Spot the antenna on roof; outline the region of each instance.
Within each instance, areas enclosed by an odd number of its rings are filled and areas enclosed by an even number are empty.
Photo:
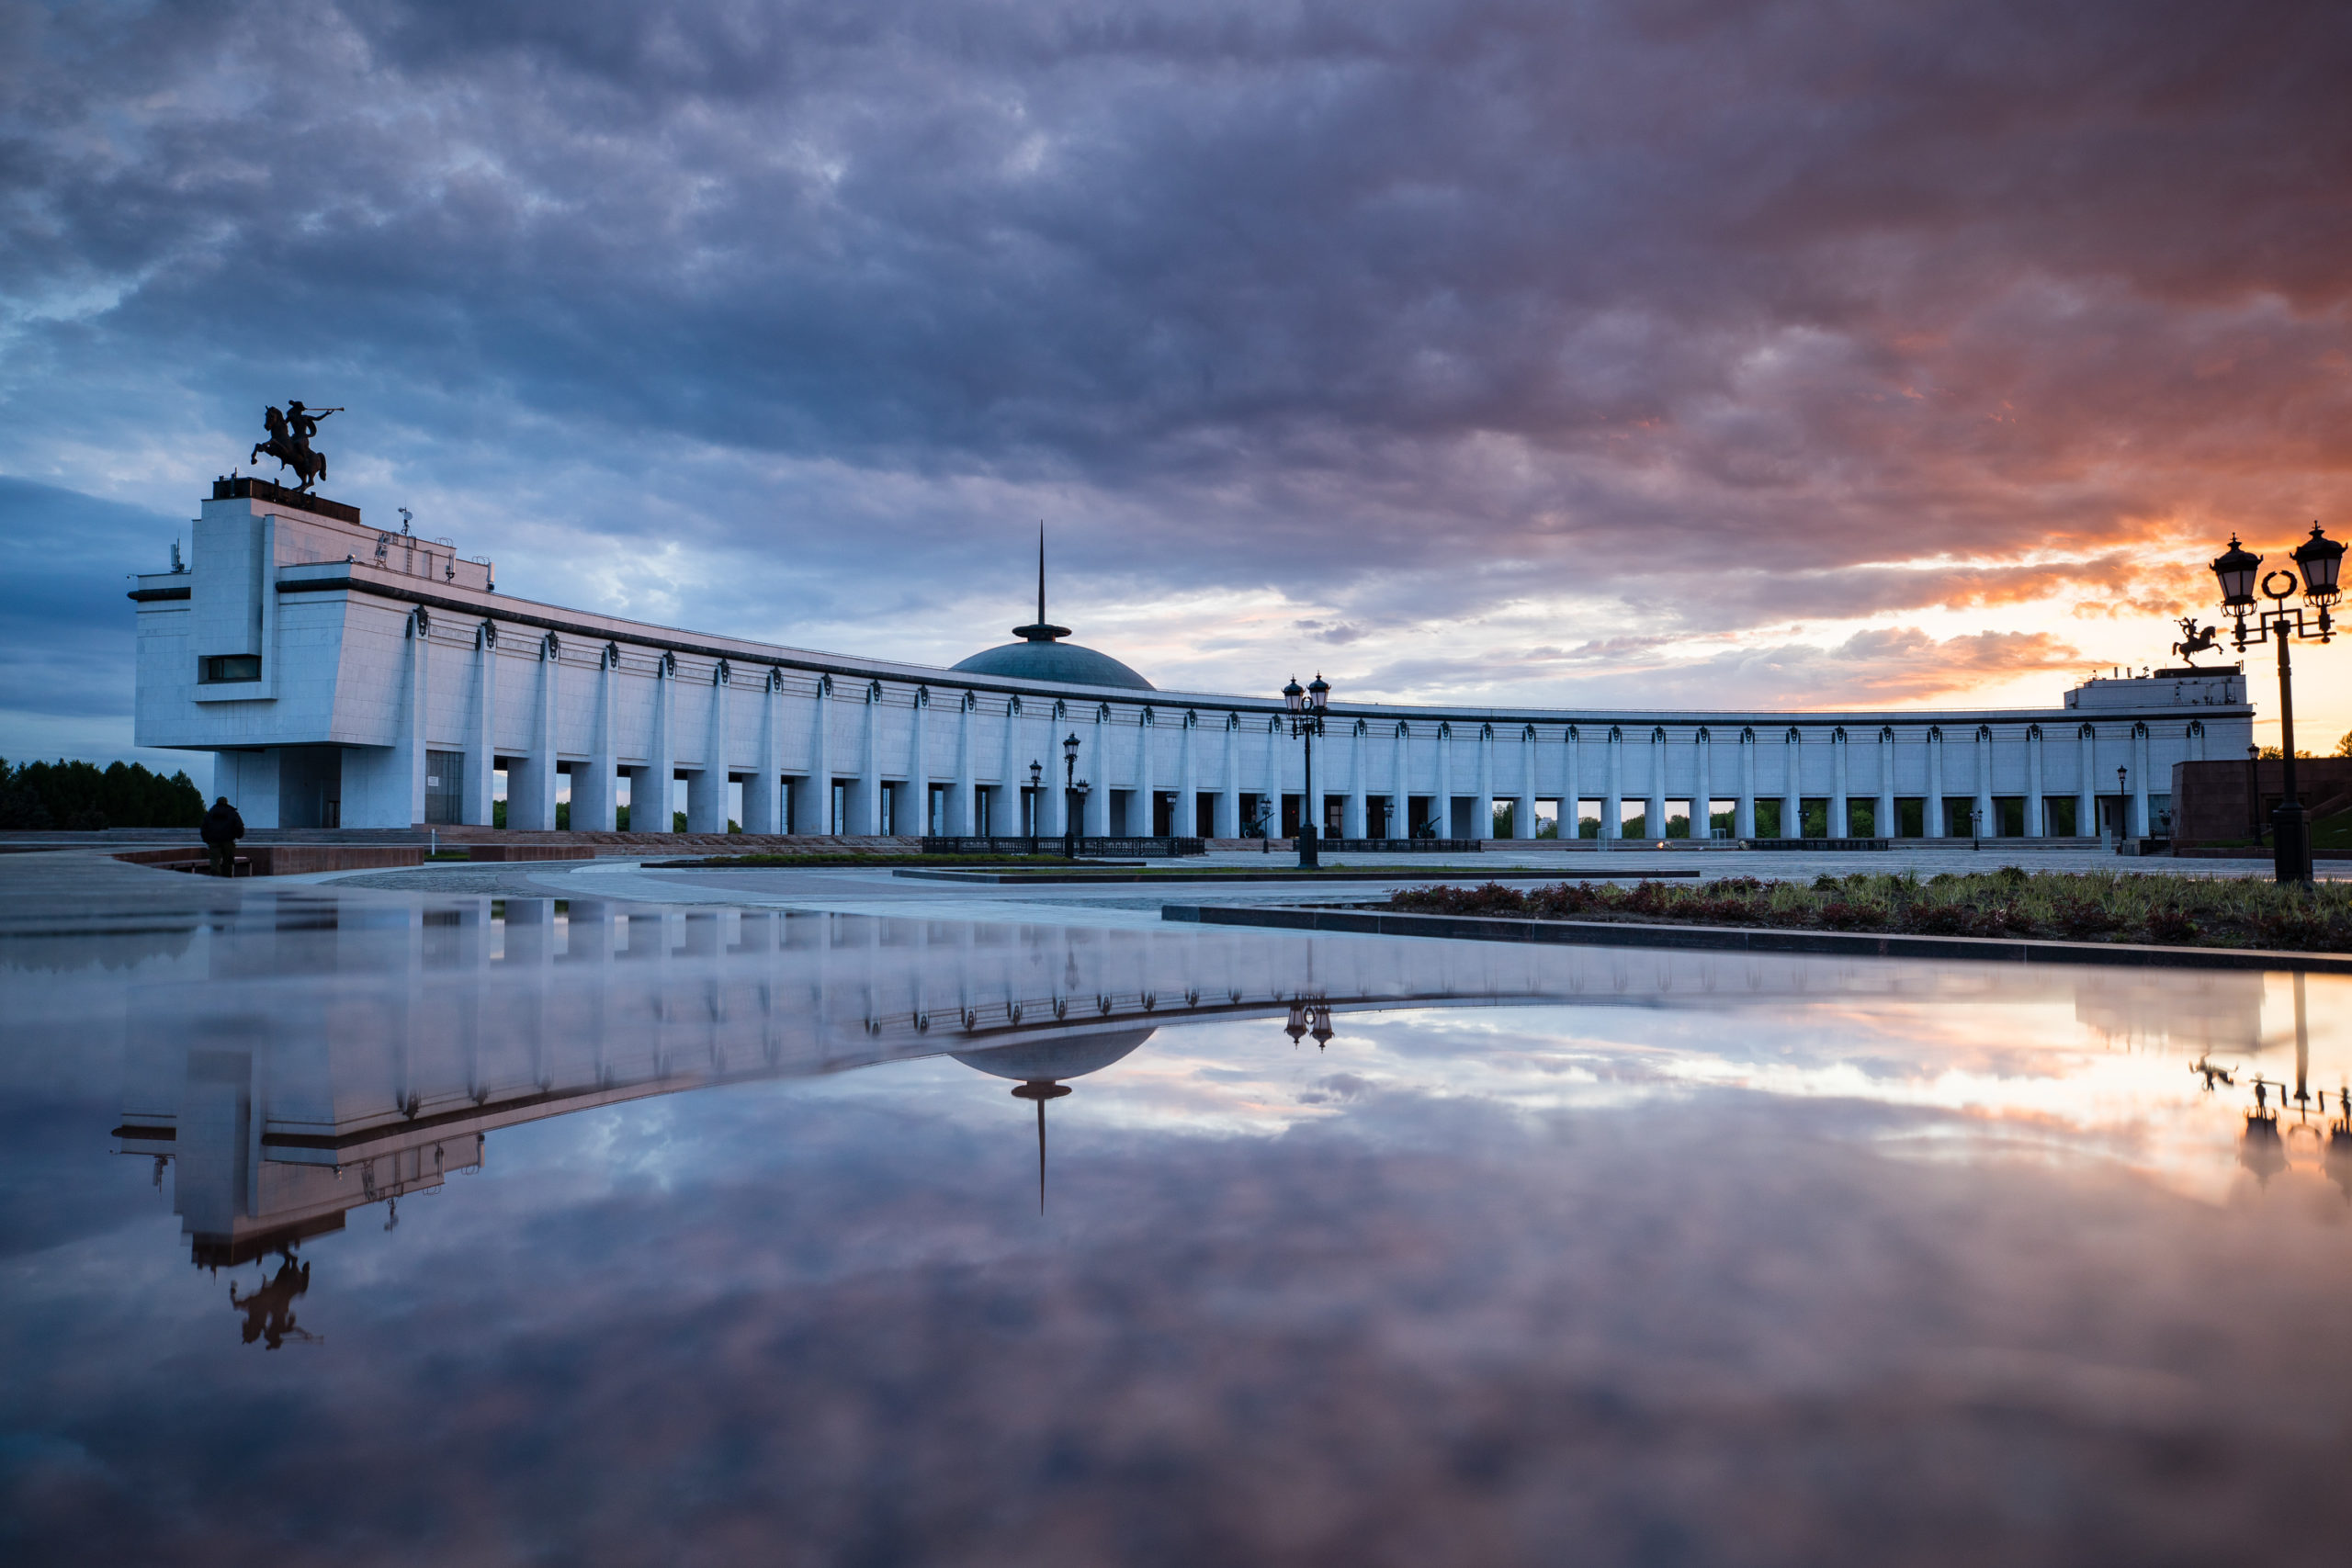
[[[1046,625],[1046,607],[1045,524],[1040,520],[1038,560],[1037,624]]]

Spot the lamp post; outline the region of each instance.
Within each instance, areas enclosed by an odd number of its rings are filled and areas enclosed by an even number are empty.
[[[2228,550],[2211,563],[2222,592],[2222,609],[2234,619],[2233,644],[2242,652],[2251,641],[2277,637],[2281,712],[2282,800],[2273,813],[2274,874],[2278,883],[2309,883],[2313,875],[2305,813],[2297,795],[2290,660],[2290,641],[2301,638],[2330,643],[2333,636],[2332,608],[2339,600],[2338,576],[2345,546],[2326,538],[2315,522],[2309,537],[2290,555],[2298,570],[2278,570],[2261,576],[2260,593],[2273,602],[2268,609],[2256,609],[2256,573],[2265,558],[2244,549],[2234,534]],[[2290,607],[2286,602],[2300,590],[2305,604]],[[2254,629],[2249,633],[2248,614],[2254,615]],[[2307,623],[2306,605],[2315,614]]]
[[[1036,814],[1041,797],[1042,769],[1038,761],[1034,760],[1029,765],[1031,783],[1029,808],[1029,827],[1030,852],[1035,853],[1037,832]]]
[[[2123,839],[2127,836],[2131,822],[2131,809],[2127,785],[2128,767],[2119,766],[2117,770],[2119,804],[2118,808],[2119,829],[2117,836],[2117,851],[2121,853]]]
[[[1304,792],[1297,844],[1300,868],[1319,868],[1317,847],[1319,805],[1313,781],[1313,739],[1321,732],[1330,685],[1318,674],[1307,687],[1302,689],[1293,677],[1282,691],[1290,717],[1291,737],[1302,739],[1305,749]]]
[[[1073,796],[1076,793],[1074,771],[1080,745],[1079,738],[1072,731],[1063,743],[1066,764],[1065,812],[1066,816],[1065,858],[1074,861],[1077,857],[1077,840]]]

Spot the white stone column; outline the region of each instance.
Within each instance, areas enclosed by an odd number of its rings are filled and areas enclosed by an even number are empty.
[[[1239,712],[1227,712],[1224,728],[1223,787],[1215,807],[1215,825],[1218,838],[1234,839],[1240,836],[1239,814],[1241,717]]]
[[[1564,772],[1560,809],[1560,837],[1565,841],[1575,841],[1580,835],[1580,732],[1577,725],[1570,724],[1565,729],[1563,740]]]
[[[1063,741],[1075,730],[1064,728],[1069,720],[1066,702],[1057,699],[1047,712],[1046,735],[1042,755],[1045,786],[1039,807],[1040,836],[1063,837],[1069,831],[1071,803],[1068,787],[1072,775],[1066,765]]]
[[[1976,819],[1972,833],[1982,838],[1998,836],[1998,823],[1995,814],[1992,796],[1992,765],[1993,736],[1989,725],[1979,724],[1974,739],[1974,772],[1975,777],[1973,805]]]
[[[1702,726],[1695,731],[1693,739],[1693,781],[1690,811],[1690,835],[1694,840],[1704,840],[1712,837],[1712,736],[1709,728]]]
[[[1899,836],[1899,826],[1895,803],[1895,749],[1894,733],[1890,726],[1882,726],[1878,738],[1878,790],[1873,826],[1873,836],[1890,840]]]
[[[2136,837],[2146,837],[2152,834],[2148,781],[2151,765],[2151,732],[2145,722],[2134,723],[2132,734],[2131,795],[2131,833]]]
[[[1653,726],[1648,752],[1650,785],[1645,804],[1645,837],[1653,840],[1665,839],[1667,823],[1667,789],[1668,738],[1663,726]]]
[[[1786,728],[1783,738],[1783,774],[1781,817],[1781,837],[1793,839],[1803,837],[1802,800],[1802,734],[1795,726]]]
[[[918,686],[914,693],[904,785],[898,819],[892,824],[899,835],[928,836],[932,834],[929,727],[932,695],[927,686]]]
[[[1623,834],[1622,810],[1623,784],[1623,727],[1611,725],[1606,741],[1605,789],[1599,836],[1604,840],[1622,839]]]
[[[834,817],[831,734],[832,679],[829,673],[818,674],[809,711],[808,759],[806,775],[796,786],[790,813],[792,831],[797,835],[829,836],[838,833],[841,826]]]
[[[728,725],[728,700],[731,683],[731,668],[724,659],[713,664],[707,687],[700,768],[688,775],[687,831],[698,834],[723,834],[727,829],[729,795],[726,739]]]
[[[1284,791],[1288,740],[1286,721],[1277,716],[1270,716],[1266,724],[1264,770],[1266,797],[1263,808],[1268,812],[1266,832],[1269,837],[1280,836],[1282,827],[1282,795]]]
[[[429,739],[430,614],[421,606],[407,618],[406,654],[401,724],[392,775],[395,788],[407,804],[404,812],[396,799],[389,815],[401,818],[397,826],[423,826]]]
[[[1404,720],[1395,721],[1391,737],[1392,755],[1392,794],[1386,825],[1387,837],[1391,839],[1408,839],[1413,829],[1409,817],[1409,728]]]
[[[609,643],[598,652],[596,687],[592,707],[590,761],[574,768],[570,821],[574,831],[611,832],[616,826],[618,742],[616,728],[616,687],[619,678],[617,646]]]
[[[1045,757],[1030,755],[1023,741],[1025,726],[1022,700],[1017,694],[1008,697],[1002,724],[1000,797],[1009,814],[1001,824],[992,821],[989,826],[992,837],[1042,836],[1044,811]],[[1035,821],[1024,820],[1022,792],[1029,786],[1028,764],[1033,760],[1040,764],[1039,795],[1031,802]]]
[[[1521,736],[1521,785],[1514,807],[1514,839],[1533,840],[1537,833],[1536,807],[1538,793],[1538,741],[1535,727],[1532,723],[1523,726]]]
[[[1368,725],[1364,719],[1358,718],[1350,723],[1351,789],[1343,818],[1343,837],[1359,840],[1368,839]]]
[[[1927,798],[1924,803],[1923,826],[1925,836],[1931,838],[1949,837],[1944,803],[1944,738],[1939,726],[1930,726],[1928,734]]]
[[[1130,837],[1153,837],[1156,822],[1157,775],[1155,752],[1157,709],[1147,703],[1138,713],[1135,739],[1136,749],[1135,784],[1131,794]]]
[[[556,736],[560,691],[560,645],[554,634],[547,632],[537,640],[538,662],[536,702],[527,750],[519,778],[509,773],[508,828],[543,831],[554,829],[558,772]]]
[[[1109,754],[1110,732],[1110,705],[1097,704],[1094,710],[1092,727],[1079,762],[1079,775],[1093,785],[1085,798],[1085,817],[1081,831],[1087,836],[1108,837],[1112,765]]]
[[[1850,832],[1849,801],[1849,739],[1843,726],[1832,728],[1832,790],[1826,826],[1826,836],[1835,839],[1848,838]]]
[[[976,716],[978,702],[977,694],[967,689],[959,694],[956,774],[947,803],[945,828],[951,836],[976,836],[978,831],[977,821]]]
[[[853,813],[852,831],[857,836],[878,837],[882,831],[882,784],[879,751],[882,714],[882,689],[879,681],[868,681],[865,699],[857,798]]]
[[[1476,761],[1477,793],[1474,818],[1474,837],[1483,840],[1494,838],[1493,809],[1495,792],[1495,736],[1492,723],[1482,723],[1478,732]]]
[[[1436,738],[1436,789],[1435,810],[1438,825],[1437,837],[1447,838],[1454,836],[1452,810],[1452,728],[1450,721],[1439,721]]]
[[[1187,708],[1181,720],[1176,798],[1171,825],[1173,835],[1182,838],[1193,837],[1198,834],[1196,733],[1200,725],[1197,710]]]
[[[1743,840],[1756,838],[1756,764],[1757,737],[1753,728],[1743,726],[1738,739],[1738,793],[1735,818],[1735,836]]]
[[[773,666],[764,671],[760,683],[761,712],[756,763],[745,781],[742,826],[746,833],[774,835],[784,831],[784,805],[782,783],[782,670]]]
[[[2043,770],[2042,763],[2043,732],[2039,723],[2029,726],[2026,735],[2027,790],[2023,829],[2027,837],[2038,839],[2046,836],[2046,828],[2043,797]]]
[[[2089,722],[2084,722],[2078,728],[2078,761],[2076,835],[2086,837],[2098,837],[2101,833],[2097,807],[2098,784],[2095,728]]]
[[[497,665],[495,624],[485,619],[477,628],[473,706],[468,728],[465,765],[465,793],[461,809],[461,819],[469,825],[486,826],[493,820],[492,794],[494,785]]]

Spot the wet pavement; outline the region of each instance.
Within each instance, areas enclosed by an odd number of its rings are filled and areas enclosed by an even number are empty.
[[[428,868],[401,886],[227,884],[43,858],[0,879],[0,1545],[11,1562],[2338,1562],[2352,1439],[2352,983],[2325,977],[1521,947],[1165,927],[1135,891],[945,886],[813,869],[741,884],[630,865]]]

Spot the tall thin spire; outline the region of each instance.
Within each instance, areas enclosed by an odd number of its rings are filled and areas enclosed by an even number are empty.
[[[1049,642],[1070,635],[1069,628],[1052,625],[1046,618],[1045,562],[1045,525],[1041,520],[1039,527],[1037,599],[1037,616],[1035,624],[1012,628],[1015,636],[1033,642]]]

